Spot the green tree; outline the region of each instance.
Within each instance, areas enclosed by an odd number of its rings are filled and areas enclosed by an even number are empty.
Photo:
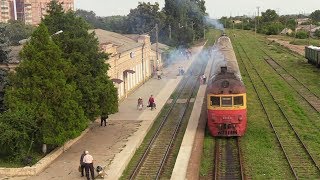
[[[296,38],[300,39],[304,39],[308,38],[308,33],[309,32],[305,31],[301,30],[303,31],[298,31],[296,34]]]
[[[0,63],[8,63],[9,59],[9,54],[10,50],[8,46],[9,42],[8,37],[7,38],[5,31],[6,33],[6,26],[0,24]]]
[[[267,9],[266,12],[262,12],[261,19],[261,23],[266,23],[273,22],[277,20],[278,20],[279,16],[276,12],[275,10]]]
[[[49,35],[47,28],[44,24],[40,24],[33,34],[29,43],[25,45],[20,54],[22,60],[20,64],[16,69],[16,72],[9,77],[10,85],[6,88],[5,101],[9,111],[11,111],[15,114],[20,111],[20,106],[29,108],[34,117],[30,123],[35,124],[38,129],[35,140],[37,144],[61,145],[68,140],[77,136],[87,127],[87,121],[82,108],[78,103],[81,98],[81,93],[77,88],[76,84],[67,80],[71,78],[72,73],[75,69],[71,63],[62,57],[62,53],[58,46],[54,43]]]
[[[4,103],[4,99],[5,89],[8,84],[8,71],[1,69],[0,70],[0,113],[2,113],[5,109]]]
[[[14,111],[9,110],[0,115],[0,154],[5,156],[2,160],[20,162],[32,152],[32,148],[35,144],[36,139],[39,128],[36,123],[35,118],[35,113],[30,106],[26,106],[26,105],[22,103],[17,105]]]
[[[52,38],[63,51],[63,57],[69,60],[76,67],[72,78],[69,79],[70,82],[74,82],[77,86],[77,89],[81,91],[82,98],[77,102],[83,107],[86,117],[92,121],[94,121],[96,117],[104,113],[109,113],[109,114],[117,112],[118,108],[118,101],[117,90],[107,75],[109,65],[105,63],[107,58],[106,54],[99,51],[99,43],[93,32],[88,34],[89,26],[82,18],[76,16],[75,13],[70,11],[66,13],[64,13],[62,6],[55,1],[52,1],[49,5],[48,15],[44,18],[43,22],[48,28],[50,33],[54,33],[60,30],[64,32]],[[101,99],[106,99],[102,103]]]
[[[23,22],[19,21],[9,21],[9,23],[7,25],[6,31],[5,33],[9,40],[10,41],[10,45],[19,45],[19,41],[23,39],[26,39],[30,37],[34,29],[33,26],[29,25],[27,25]]]
[[[314,34],[317,38],[320,38],[320,30],[318,29],[317,29]]]
[[[319,22],[320,20],[320,10],[316,10],[310,14],[310,17],[313,22]]]
[[[157,23],[160,27],[163,21],[165,16],[164,15],[160,10],[159,5],[158,3],[152,4],[149,2],[147,3],[143,2],[139,2],[139,4],[136,9],[131,9],[127,19],[128,25],[127,23],[129,33],[140,34],[142,34],[150,31],[154,29],[154,28]]]

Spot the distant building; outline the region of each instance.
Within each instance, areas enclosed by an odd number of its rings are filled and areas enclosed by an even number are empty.
[[[309,20],[309,18],[298,18],[300,19],[296,19],[297,24],[300,25],[303,23],[307,23]]]
[[[290,35],[293,31],[289,28],[284,28],[280,33],[280,34],[285,35]]]
[[[52,0],[0,0],[0,22],[2,22],[6,23],[10,20],[19,20],[24,22],[27,24],[35,25],[39,24],[46,13],[47,8],[47,4]],[[58,0],[58,2],[62,3],[64,10],[74,10],[74,0]]]

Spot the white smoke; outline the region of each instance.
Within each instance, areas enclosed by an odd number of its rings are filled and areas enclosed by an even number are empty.
[[[222,23],[219,22],[219,20],[211,18],[207,16],[204,17],[204,22],[208,25],[214,26],[215,28],[220,30],[224,31],[224,27]]]

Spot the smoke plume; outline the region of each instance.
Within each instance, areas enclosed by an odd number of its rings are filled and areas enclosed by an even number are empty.
[[[216,19],[211,18],[207,16],[203,18],[205,19],[204,20],[207,25],[213,26],[217,29],[224,31],[224,27],[223,24],[222,24]]]

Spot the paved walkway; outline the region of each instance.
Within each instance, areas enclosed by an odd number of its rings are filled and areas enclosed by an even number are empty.
[[[109,116],[108,124],[107,127],[100,127],[100,123],[98,120],[92,124],[89,132],[85,135],[67,151],[59,157],[41,173],[36,176],[30,177],[28,178],[24,177],[9,178],[12,179],[28,179],[32,180],[57,179],[61,180],[78,179],[86,179],[80,177],[80,173],[77,171],[79,163],[79,159],[81,154],[84,150],[88,150],[94,157],[94,166],[100,165],[105,168],[107,175],[106,179],[118,179],[121,175],[125,167],[142,141],[147,132],[152,125],[154,120],[167,100],[175,89],[182,77],[178,76],[178,67],[182,66],[186,70],[194,59],[176,62],[163,69],[163,75],[161,80],[159,80],[152,78],[144,84],[126,99],[119,104],[119,112]],[[151,94],[153,94],[157,105],[157,109],[152,111],[145,108],[141,111],[136,109],[137,100],[140,96],[144,101],[145,106],[148,99]],[[194,56],[201,51],[202,47],[198,47],[191,50]],[[3,177],[1,179],[8,179]]]

